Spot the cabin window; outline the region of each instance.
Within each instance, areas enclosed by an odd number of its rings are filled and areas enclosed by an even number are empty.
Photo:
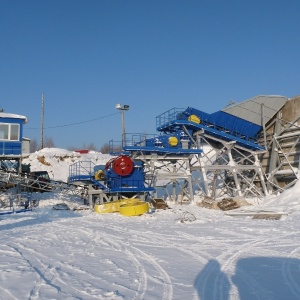
[[[15,141],[19,141],[20,133],[20,125],[18,124],[10,124],[0,123],[0,140],[6,140]]]
[[[15,141],[19,141],[19,125],[17,124],[11,124],[10,127],[10,140]]]
[[[0,139],[3,140],[8,140],[8,136],[9,126],[8,124],[0,124]]]

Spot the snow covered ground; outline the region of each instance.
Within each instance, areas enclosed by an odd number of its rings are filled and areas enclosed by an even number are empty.
[[[75,196],[50,193],[37,194],[33,196],[40,200],[40,205],[30,212],[7,215],[0,215],[0,299],[146,299],[217,299],[300,299],[300,183],[276,197],[270,197],[259,204],[242,208],[239,215],[231,216],[221,211],[211,210],[194,205],[171,205],[171,209],[155,211],[138,217],[125,217],[118,214],[97,214],[91,211],[77,211],[71,209],[79,206]],[[51,171],[54,179],[65,180],[68,173],[68,165],[76,160],[89,158],[105,163],[110,157],[97,153],[82,155],[56,149],[47,149],[32,155],[23,162],[30,162],[32,170],[44,168]],[[280,220],[253,219],[250,213],[259,211],[279,212],[284,213]],[[64,202],[69,206],[70,210],[53,210],[53,205]],[[41,156],[49,165],[41,164]]]

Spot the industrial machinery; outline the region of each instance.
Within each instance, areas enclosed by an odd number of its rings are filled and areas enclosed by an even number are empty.
[[[224,196],[237,197],[262,197],[291,185],[298,179],[299,157],[297,148],[299,143],[299,128],[297,115],[289,121],[281,119],[281,113],[294,111],[288,107],[294,107],[297,103],[282,96],[258,96],[240,103],[231,102],[222,110],[209,114],[192,107],[184,109],[174,108],[159,115],[156,119],[157,134],[126,133],[121,146],[110,140],[110,153],[116,156],[104,166],[87,167],[88,171],[85,179],[72,171],[83,166],[72,166],[70,170],[70,179],[73,183],[81,181],[89,187],[89,194],[98,194],[99,202],[111,201],[120,197],[143,194],[153,193],[153,197],[157,198],[158,186],[165,188],[169,198],[175,201],[182,200],[193,201],[195,191],[201,195],[216,199]]]
[[[137,141],[137,134],[133,135],[132,140],[127,141],[122,151],[129,152],[132,158],[143,161],[148,175],[153,178],[153,185],[156,191],[157,183],[162,181],[167,183],[166,190],[171,190],[169,196],[176,201],[179,195],[189,201],[193,201],[193,194],[195,189],[202,191],[204,196],[217,197],[224,195],[237,196],[244,195],[247,187],[247,194],[262,195],[267,193],[261,168],[258,162],[257,153],[264,151],[264,147],[258,143],[259,133],[263,127],[252,122],[222,111],[209,114],[188,106],[187,110],[174,108],[162,114],[157,117],[157,129],[161,134],[150,138],[141,135],[141,139]]]
[[[269,149],[267,144],[268,140],[266,128],[280,109],[284,106],[288,99],[281,96],[258,96],[240,103],[232,102],[222,110],[209,114],[191,107],[184,109],[174,108],[159,115],[156,119],[157,132],[161,133],[150,138],[140,134],[140,140],[137,140],[137,133],[131,136],[126,134],[127,139],[126,144],[123,148],[133,158],[144,162],[146,173],[153,178],[153,185],[155,189],[158,182],[162,180],[167,183],[165,188],[172,189],[170,197],[176,201],[179,195],[193,202],[193,193],[196,189],[204,196],[215,198],[226,196],[263,197],[273,191],[266,183],[270,177],[266,173],[266,168],[262,166],[260,160]]]
[[[153,187],[148,186],[146,178],[145,178],[143,161],[134,160],[134,161],[127,155],[122,154],[109,160],[105,165],[94,165],[89,161],[81,161],[71,165],[69,169],[69,176],[68,180],[70,183],[87,186],[90,206],[93,206],[96,202],[101,203],[117,200],[124,198],[138,197],[140,199],[146,199],[148,194],[154,190]]]

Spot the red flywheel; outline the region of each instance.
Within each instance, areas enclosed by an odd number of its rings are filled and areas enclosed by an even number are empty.
[[[113,171],[118,175],[123,176],[129,175],[132,171],[134,166],[133,162],[130,157],[129,157],[125,155],[121,155],[114,160],[112,164]]]

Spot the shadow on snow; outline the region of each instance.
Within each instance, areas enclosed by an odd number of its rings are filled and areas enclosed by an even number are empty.
[[[202,271],[195,280],[194,285],[198,293],[199,299],[206,300],[218,299],[219,300],[226,300],[230,299],[230,291],[231,285],[235,285],[239,294],[239,299],[273,299],[281,300],[286,299],[293,300],[300,299],[300,259],[281,257],[250,257],[238,260],[235,269],[235,273],[230,279],[221,269],[220,263],[216,260],[210,260]]]

